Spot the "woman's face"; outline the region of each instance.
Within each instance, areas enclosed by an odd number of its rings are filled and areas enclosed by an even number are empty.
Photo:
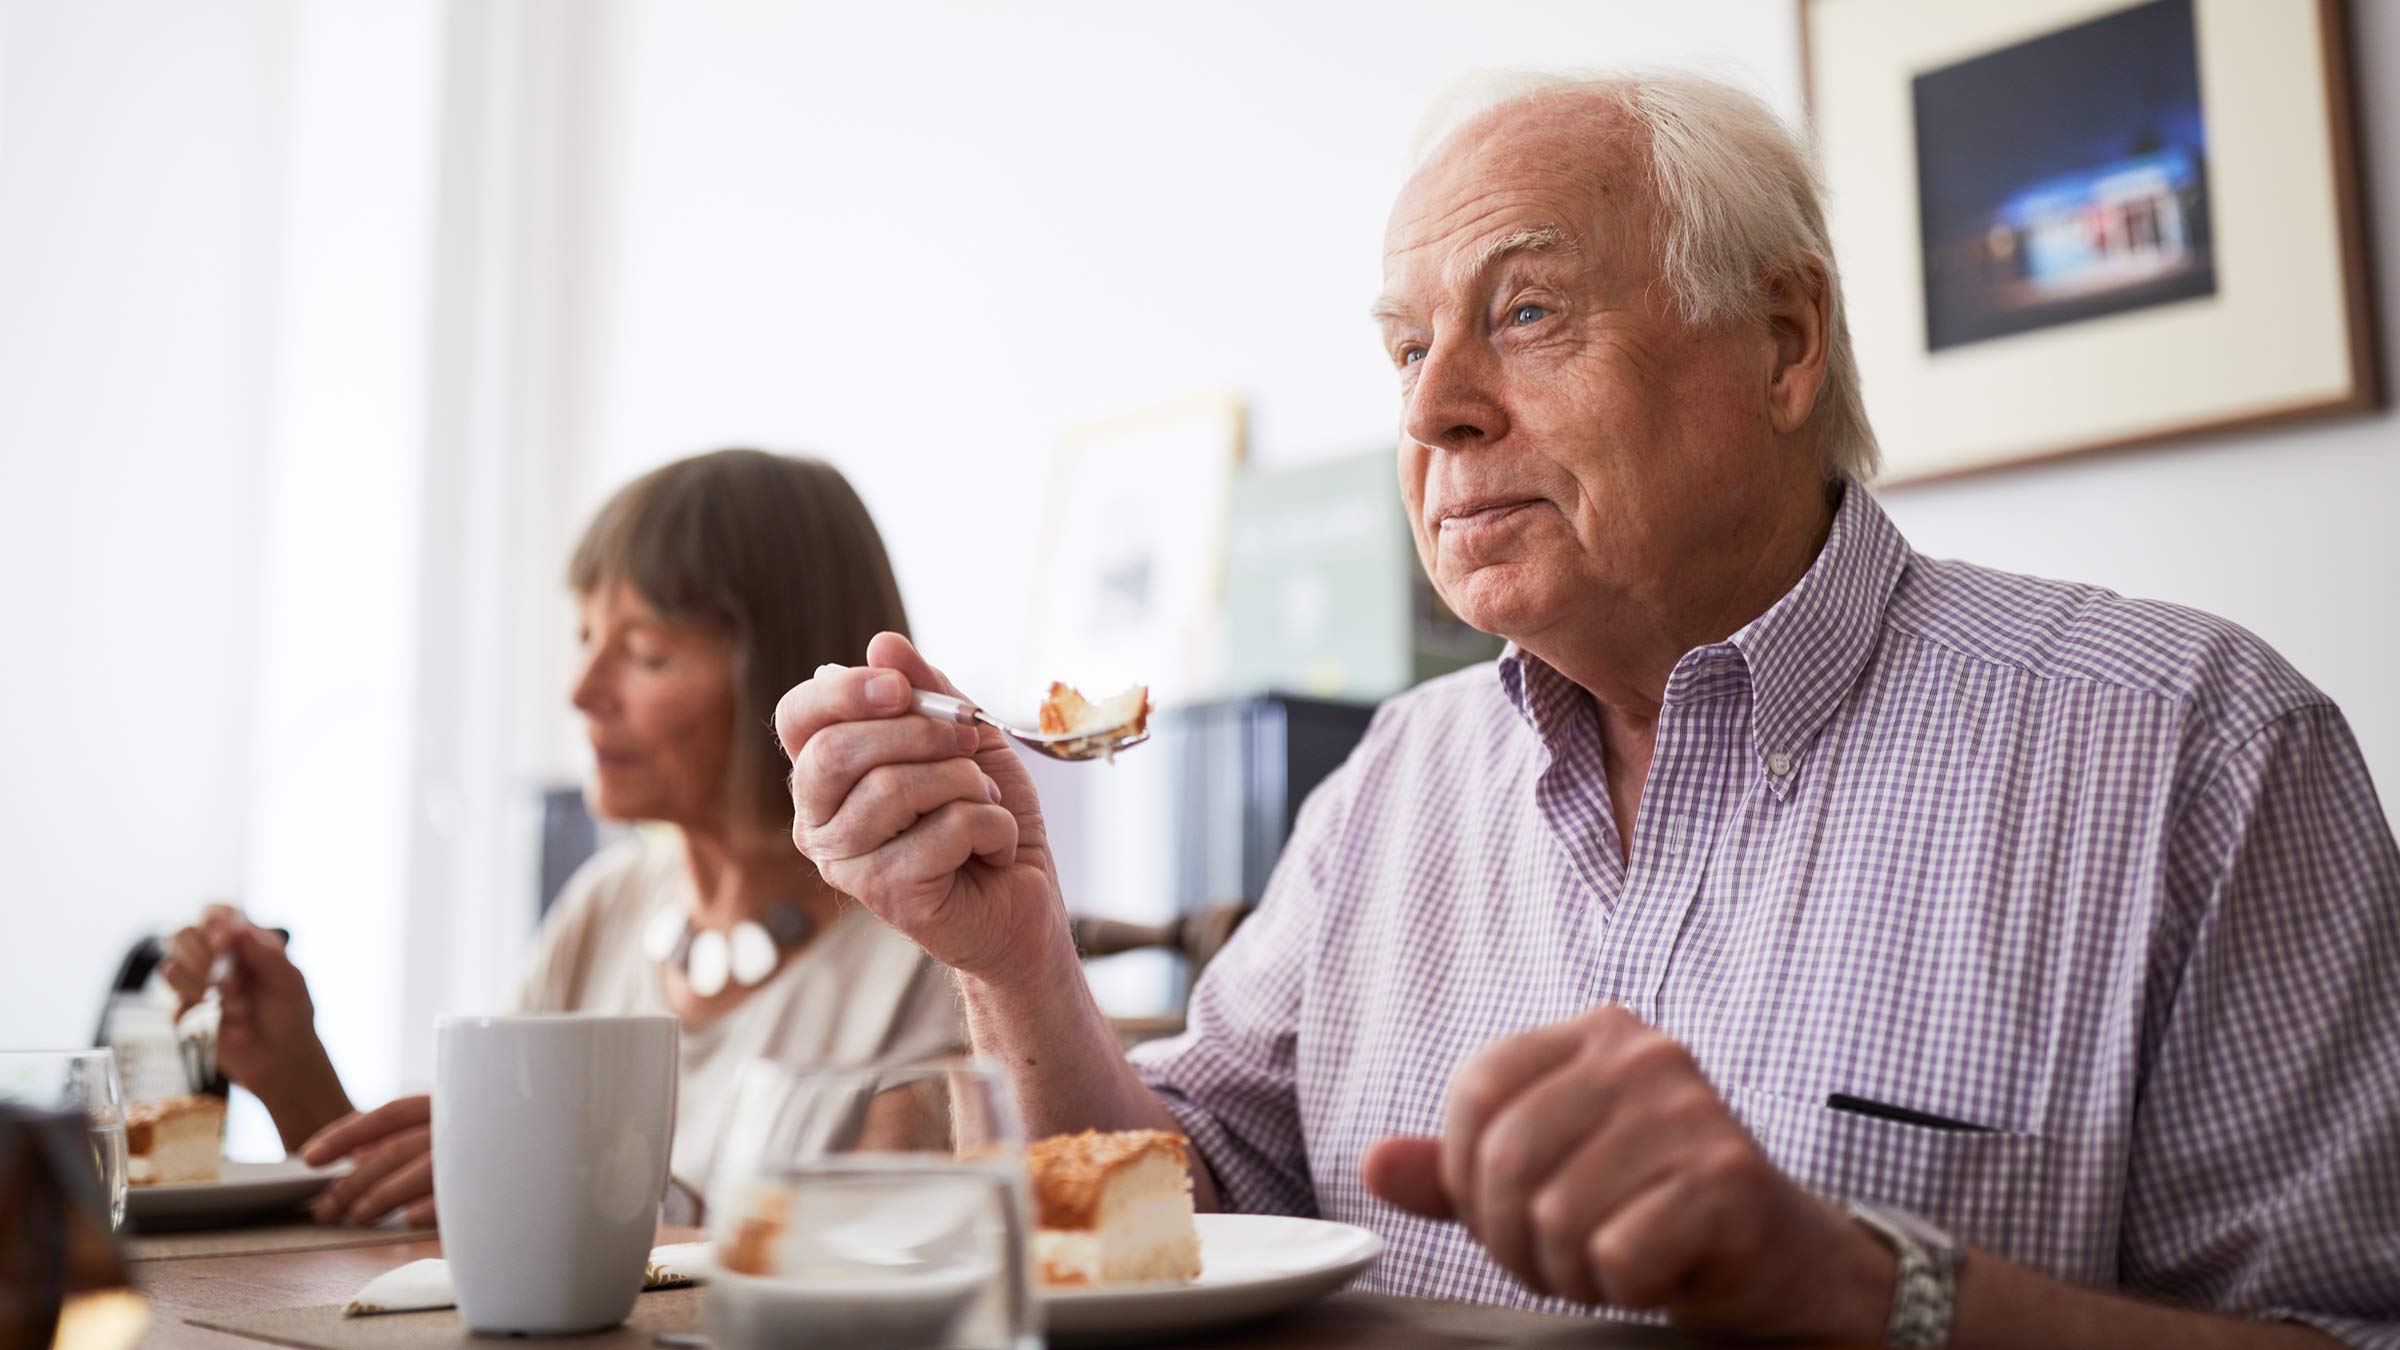
[[[583,716],[597,766],[589,800],[596,815],[615,820],[652,820],[713,829],[725,823],[736,698],[733,644],[727,636],[704,626],[662,619],[632,586],[619,583],[579,596],[580,669],[569,698]]]

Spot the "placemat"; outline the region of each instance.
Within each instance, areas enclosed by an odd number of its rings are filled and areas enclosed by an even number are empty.
[[[316,1224],[311,1222],[280,1222],[242,1227],[127,1234],[121,1244],[128,1260],[145,1261],[274,1254],[373,1246],[434,1238],[434,1228],[366,1228]]]
[[[499,1342],[473,1335],[454,1308],[345,1318],[338,1304],[243,1314],[199,1314],[185,1319],[193,1325],[310,1350],[489,1350]],[[701,1326],[703,1290],[697,1286],[648,1292],[639,1297],[626,1324],[585,1336],[539,1338],[542,1350],[588,1347],[636,1347],[651,1350],[654,1336],[661,1332],[693,1332]]]

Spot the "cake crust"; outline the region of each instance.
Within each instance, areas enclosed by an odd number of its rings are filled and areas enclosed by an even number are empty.
[[[226,1103],[210,1096],[186,1096],[132,1104],[125,1111],[128,1184],[139,1186],[216,1181],[220,1171]]]
[[[128,1153],[133,1154],[148,1154],[154,1146],[154,1132],[158,1126],[190,1116],[205,1115],[221,1119],[225,1112],[225,1102],[212,1096],[191,1095],[152,1101],[135,1102],[124,1110]]]
[[[1183,1136],[1156,1129],[1107,1133],[1089,1130],[1080,1134],[1052,1136],[1030,1145],[1025,1155],[1039,1227],[1050,1229],[1087,1231],[1097,1226],[1101,1197],[1111,1174],[1154,1153],[1167,1153],[1178,1168],[1189,1167],[1188,1142]]]

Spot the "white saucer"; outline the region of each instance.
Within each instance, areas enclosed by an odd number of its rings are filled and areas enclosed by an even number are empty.
[[[1385,1244],[1375,1233],[1347,1224],[1284,1216],[1201,1214],[1194,1217],[1202,1249],[1202,1275],[1190,1283],[1040,1289],[1046,1332],[1063,1337],[1140,1336],[1190,1332],[1241,1322],[1300,1305],[1340,1289],[1380,1258]]]
[[[247,1219],[280,1210],[296,1209],[301,1202],[315,1195],[346,1168],[316,1169],[294,1157],[267,1163],[224,1162],[217,1181],[131,1186],[127,1187],[127,1215],[133,1220],[168,1221],[179,1227],[195,1226],[202,1221]]]

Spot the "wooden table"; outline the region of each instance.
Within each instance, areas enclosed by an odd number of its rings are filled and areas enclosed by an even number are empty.
[[[1272,1319],[1207,1335],[1146,1344],[1165,1350],[1227,1350],[1234,1346],[1266,1350],[1477,1350],[1482,1347],[1531,1347],[1546,1350],[1593,1347],[1690,1347],[1709,1343],[1666,1331],[1482,1306],[1374,1294],[1342,1293]],[[185,1319],[344,1303],[373,1277],[405,1263],[441,1254],[438,1242],[428,1237],[399,1243],[371,1232],[360,1234],[365,1245],[272,1254],[228,1255],[194,1254],[134,1261],[135,1281],[152,1302],[152,1321],[142,1343],[157,1350],[259,1350],[267,1341],[193,1325]],[[256,1231],[226,1233],[226,1247],[257,1246]],[[661,1242],[696,1240],[693,1229],[665,1229]],[[538,1347],[544,1342],[494,1340],[491,1345]],[[565,1350],[579,1339],[547,1342]],[[646,1300],[672,1297],[670,1292],[643,1295]]]

